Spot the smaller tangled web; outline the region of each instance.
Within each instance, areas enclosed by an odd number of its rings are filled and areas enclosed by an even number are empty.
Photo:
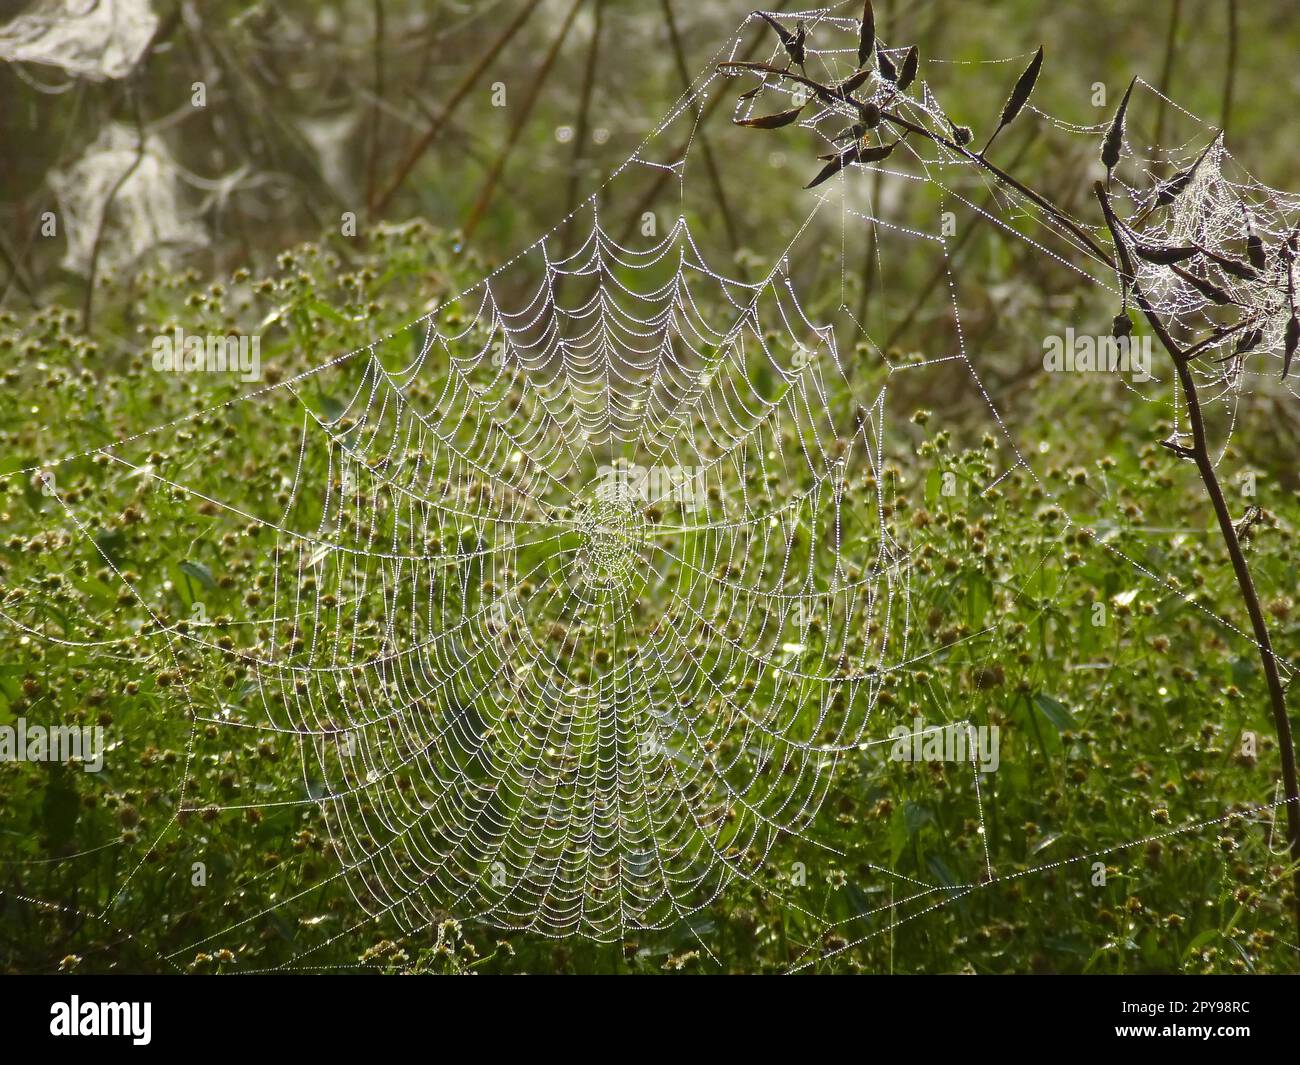
[[[0,28],[0,59],[11,62],[28,62],[59,67],[69,75],[99,81],[124,78],[140,59],[158,27],[158,19],[148,0],[40,0],[31,9],[22,13]]]
[[[88,276],[97,238],[100,242],[98,265],[108,268],[133,262],[150,249],[207,245],[207,232],[183,202],[182,179],[189,179],[156,135],[146,135],[142,151],[138,134],[132,127],[109,123],[81,156],[65,170],[52,170],[47,178],[58,200],[66,234],[66,248],[62,262],[63,268]],[[103,218],[111,197],[110,219]]]
[[[1217,130],[1206,144],[1205,124],[1167,98],[1159,100],[1198,126],[1192,138],[1176,149],[1134,145],[1123,120],[1135,88],[1161,98],[1151,86],[1136,77],[1114,117],[1098,125],[1074,125],[1027,106],[1060,130],[1102,146],[1103,139],[1118,135],[1111,164],[1096,169],[1109,218],[1053,216],[1002,182],[997,192],[1009,202],[1016,202],[1094,264],[1105,255],[1087,233],[1108,233],[1117,251],[1121,308],[1114,320],[1115,337],[1132,336],[1134,309],[1152,316],[1185,342],[1190,371],[1207,385],[1202,402],[1232,404],[1262,378],[1280,376],[1284,391],[1295,396],[1292,362],[1300,349],[1300,197],[1260,183],[1232,158]],[[969,202],[948,184],[958,168],[980,174],[982,157],[966,146],[972,133],[952,120],[926,79],[918,76],[918,50],[876,46],[877,70],[854,66],[860,20],[819,15],[800,22],[802,35],[787,45],[775,44],[768,63],[730,60],[719,67],[730,76],[757,76],[760,84],[737,96],[736,123],[761,130],[797,124],[825,139],[828,163],[808,187],[859,169],[905,168],[962,202]],[[798,67],[817,81],[793,69],[791,48],[797,46]],[[1111,283],[1081,270],[1095,284]]]
[[[1195,338],[1194,369],[1211,387],[1206,399],[1228,398],[1249,389],[1259,378],[1280,375],[1288,391],[1295,396],[1292,364],[1300,338],[1300,302],[1297,298],[1297,261],[1300,257],[1300,196],[1264,186],[1238,168],[1217,135],[1209,145],[1193,155],[1186,152],[1159,160],[1168,177],[1144,172],[1133,185],[1121,183],[1122,237],[1130,255],[1134,286],[1161,320],[1175,326],[1176,336]]]

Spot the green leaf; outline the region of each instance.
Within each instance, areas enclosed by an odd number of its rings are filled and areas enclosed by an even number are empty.
[[[903,852],[920,829],[932,819],[929,811],[918,803],[907,801],[897,808],[892,816],[889,831],[891,847],[892,861],[896,865]]]
[[[938,855],[929,855],[926,860],[926,864],[932,873],[944,887],[952,887],[959,882],[945,862]]]
[[[927,505],[933,505],[938,498],[940,494],[942,483],[942,471],[937,468],[932,468],[927,475],[925,489],[925,497]]]
[[[344,325],[353,323],[351,319],[327,303],[316,298],[305,302],[306,308],[322,317]]]
[[[1238,657],[1233,660],[1232,669],[1233,684],[1239,687],[1244,687],[1252,683],[1256,672],[1255,659],[1246,657]]]
[[[898,807],[894,812],[891,818],[889,828],[889,835],[891,858],[891,865],[897,866],[898,861],[906,847],[908,839],[908,832],[904,807]]]
[[[216,583],[211,571],[204,563],[186,560],[179,564],[180,570],[188,576],[196,580],[205,587],[209,589],[216,589]]]
[[[983,625],[987,612],[991,609],[993,602],[991,581],[982,574],[972,574],[967,583],[968,597],[968,623],[973,627],[979,627]]]
[[[1036,855],[1042,852],[1057,841],[1062,838],[1062,833],[1056,832],[1052,832],[1047,834],[1030,850],[1030,854]]]
[[[1191,941],[1184,950],[1184,956],[1194,953],[1218,938],[1221,934],[1219,929],[1211,928],[1200,933],[1195,937]]]
[[[96,535],[94,539],[95,544],[105,557],[116,566],[122,562],[121,550],[126,542],[125,533],[120,529],[110,529]]]
[[[1055,699],[1042,693],[1034,695],[1034,703],[1044,716],[1054,727],[1058,733],[1079,728],[1078,723],[1070,710],[1067,706]]]
[[[346,408],[340,401],[331,395],[322,391],[319,396],[319,402],[321,414],[326,422],[335,422],[342,416]]]
[[[49,846],[53,850],[59,850],[72,840],[80,813],[81,805],[77,791],[69,779],[69,771],[61,763],[52,763],[50,767],[49,779],[44,791],[42,807],[43,824]]]

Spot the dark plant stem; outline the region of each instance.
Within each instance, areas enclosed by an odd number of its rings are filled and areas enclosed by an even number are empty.
[[[856,320],[858,342],[866,339],[868,332],[866,325],[871,292],[874,286],[878,263],[878,242],[879,236],[877,223],[872,221],[864,255],[862,291],[860,295]],[[877,209],[882,181],[881,171],[873,171],[868,201],[873,215]],[[888,32],[882,33],[886,27],[893,28],[893,4],[891,0],[883,19],[877,14],[876,30],[888,39]],[[882,348],[887,351],[890,345],[886,343]]]
[[[1268,686],[1275,732],[1278,740],[1287,811],[1287,835],[1292,862],[1292,905],[1298,933],[1300,929],[1300,780],[1297,775],[1295,747],[1279,669],[1259,597],[1211,457],[1191,360],[1205,348],[1206,341],[1183,350],[1136,283],[1136,275],[1120,223],[1114,212],[1104,182],[1095,182],[1094,189],[1112,238],[1114,256],[1107,252],[1065,211],[1000,168],[948,138],[889,111],[881,111],[882,120],[961,155],[1037,206],[1090,252],[1119,273],[1125,291],[1130,293],[1174,363],[1194,439],[1192,448],[1176,448],[1176,453],[1193,461],[1212,504],[1250,620]],[[824,99],[837,96],[832,88],[791,72],[756,63],[733,62],[720,65],[722,69],[752,70],[804,84]],[[1174,0],[1166,65],[1167,82],[1181,4]],[[1232,329],[1218,331],[1227,335]]]
[[[947,275],[957,256],[978,229],[980,223],[995,206],[997,195],[995,191],[989,191],[973,221],[964,228],[961,234],[948,248],[948,255],[934,270],[909,307],[907,312],[893,329],[882,346],[886,351],[898,342],[910,327],[923,309],[935,290]],[[1011,165],[1015,166],[1038,140],[1038,135],[1037,131],[1021,143]],[[865,314],[860,319],[865,322]],[[880,177],[877,171],[874,177]]]
[[[1268,687],[1275,730],[1279,744],[1287,817],[1287,835],[1294,868],[1292,872],[1293,908],[1298,930],[1300,926],[1300,785],[1298,781],[1295,748],[1280,675],[1267,624],[1239,538],[1207,447],[1205,430],[1194,378],[1186,359],[1175,356],[1174,360],[1187,408],[1188,420],[1193,432],[1192,457],[1214,508],[1222,537],[1229,554],[1244,603],[1247,609]],[[1150,322],[1155,317],[1141,290],[1135,290],[1135,300]],[[1169,342],[1162,336],[1161,343],[1169,349]]]
[[[371,107],[367,151],[366,178],[366,203],[371,205],[375,201],[377,174],[381,149],[381,134],[385,88],[385,12],[382,0],[373,0],[374,35],[373,40],[373,68],[374,96]]]
[[[146,150],[146,136],[139,98],[132,85],[128,90],[132,97],[135,113],[135,128],[137,139],[136,153],[132,161],[113,184],[101,208],[89,261],[82,309],[81,328],[83,333],[89,333],[92,324],[93,304],[100,254],[110,211],[118,194],[140,165]]]
[[[574,145],[565,203],[566,218],[570,218],[577,209],[583,174],[584,151],[589,127],[590,108],[595,85],[602,28],[604,0],[593,0],[593,27],[584,69],[580,93],[580,100],[574,132]],[[562,257],[567,259],[573,249],[574,239],[574,226],[571,222],[566,228]]]
[[[1259,597],[1210,454],[1203,414],[1190,361],[1205,347],[1204,343],[1185,350],[1177,343],[1136,282],[1136,275],[1122,230],[1102,181],[1093,186],[1112,238],[1115,256],[1111,256],[1061,208],[988,160],[945,137],[889,111],[881,111],[882,120],[960,154],[1036,205],[1099,259],[1118,271],[1123,284],[1173,361],[1186,405],[1194,446],[1176,452],[1194,462],[1212,505],[1250,621],[1268,687],[1275,732],[1278,740],[1287,811],[1287,834],[1292,862],[1292,906],[1297,928],[1300,932],[1300,781],[1297,776],[1295,747],[1279,669]],[[824,99],[835,94],[831,88],[801,76],[758,63],[732,62],[722,68],[753,70],[805,84]],[[1175,0],[1165,72],[1167,81],[1180,6],[1179,0]]]
[[[15,282],[19,285],[30,300],[33,306],[39,306],[31,281],[26,277],[21,264],[16,256],[9,248],[2,233],[0,236],[0,255],[9,271],[9,276],[0,292],[0,302],[2,302],[11,284]]]
[[[732,250],[739,250],[740,242],[732,212],[725,193],[716,159],[705,134],[700,129],[699,136],[706,168]],[[662,11],[670,42],[674,53],[677,68],[685,91],[691,93],[692,79],[685,57],[683,45],[678,31],[670,0],[661,0]],[[700,109],[692,94],[690,106],[696,129],[700,128]]]
[[[99,258],[109,212],[116,197],[127,181],[138,168],[144,156],[146,145],[146,131],[139,88],[135,77],[146,65],[156,45],[173,33],[181,18],[180,6],[178,4],[165,22],[160,25],[130,70],[124,84],[125,95],[133,107],[137,140],[137,150],[133,161],[112,186],[102,207],[91,252],[82,309],[82,332],[89,333],[92,320],[94,292]]]
[[[1064,211],[996,165],[987,160],[982,153],[976,153],[946,137],[888,110],[882,110],[880,118],[907,132],[921,136],[958,154],[987,171],[1003,183],[1036,205],[1066,230],[1088,250],[1108,265],[1114,265],[1108,253],[1076,222]],[[837,98],[833,88],[796,73],[761,63],[734,61],[720,64],[719,69],[742,70],[764,73],[800,84],[811,89],[822,99]]]
[[[976,154],[948,139],[893,113],[884,111],[881,118],[912,132],[918,134],[961,154],[969,161],[975,163],[1043,210],[1093,254],[1109,265],[1113,265],[1111,257],[1085,230],[1066,213],[1045,197],[1040,195],[988,160],[981,154]]]
[[[1239,33],[1237,0],[1227,0],[1228,34],[1228,51],[1221,111],[1220,129],[1226,133],[1230,122],[1238,63],[1238,47]]]
[[[1154,143],[1159,144],[1163,143],[1167,106],[1167,99],[1170,93],[1174,62],[1177,49],[1177,38],[1182,10],[1182,0],[1171,0],[1170,16],[1165,45],[1165,49],[1159,85],[1160,99],[1157,114]]]
[[[653,208],[660,194],[674,173],[667,169],[659,168],[640,199],[629,214],[618,236],[619,242],[625,244],[630,240],[637,227],[644,212]],[[724,93],[716,93],[701,106],[699,124],[706,122],[726,97]],[[683,158],[690,146],[692,134],[688,133],[672,157]],[[762,38],[756,38],[749,45],[744,54],[744,58],[757,54]],[[777,0],[767,10],[773,13],[781,12],[791,0]]]
[[[1279,744],[1287,814],[1287,837],[1294,867],[1292,871],[1293,913],[1300,930],[1300,782],[1297,775],[1296,754],[1282,683],[1268,627],[1244,552],[1210,454],[1204,420],[1189,354],[1176,342],[1135,280],[1131,262],[1123,249],[1121,229],[1103,185],[1098,182],[1095,189],[1117,250],[1124,282],[1130,287],[1133,299],[1173,361],[1186,407],[1194,443],[1184,454],[1194,462],[1212,505],[1250,620],[1268,687],[1275,730]]]

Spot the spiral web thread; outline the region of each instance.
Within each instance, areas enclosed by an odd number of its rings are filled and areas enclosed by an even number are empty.
[[[655,163],[644,149],[710,91],[730,91],[711,64],[638,152],[565,223],[587,227],[577,251],[563,252],[553,231],[471,289],[394,335],[234,403],[287,399],[301,409],[296,468],[284,472],[288,503],[274,520],[204,497],[272,532],[270,638],[231,648],[199,625],[168,629],[166,657],[184,640],[252,667],[257,713],[240,720],[195,708],[195,722],[287,737],[300,751],[306,795],[222,807],[320,804],[362,918],[300,952],[293,964],[383,915],[414,933],[451,914],[541,935],[613,939],[678,923],[739,879],[750,881],[785,837],[804,837],[843,762],[887,742],[871,725],[881,677],[939,650],[912,646],[907,546],[890,531],[890,485],[883,471],[886,388],[864,405],[850,384],[831,326],[809,321],[787,276],[787,256],[827,204],[841,212],[844,228],[869,224],[892,240],[949,256],[945,237],[904,228],[836,193],[863,179],[855,165],[817,192],[812,214],[757,283],[710,269],[683,217],[650,247],[623,246],[600,225],[600,209],[625,171],[667,166],[684,185],[687,159]],[[1155,168],[1189,167],[1206,148],[1203,135],[1174,151],[1125,150],[1140,177],[1115,189],[1145,241],[1196,239],[1219,254],[1235,256],[1244,221],[1272,247],[1290,234],[1298,200],[1226,172],[1232,159],[1215,140],[1177,210],[1149,213]],[[915,136],[879,171],[929,185],[1065,264],[1053,242],[1079,247],[1078,236],[991,182],[999,213],[981,209],[949,177],[971,163]],[[1197,365],[1229,403],[1263,372],[1244,367],[1279,355],[1285,332],[1286,269],[1232,289],[1265,336],[1247,356]],[[985,840],[982,865],[968,882],[932,884],[879,869],[907,892],[850,919],[871,929],[830,951],[837,954],[1000,880]],[[822,10],[801,14],[809,28],[808,60],[831,83],[852,71],[857,19]],[[890,369],[890,377],[955,362],[966,370],[1015,458],[988,486],[1029,463],[1015,446],[964,345],[956,278],[947,270],[954,350]],[[1160,311],[1190,324],[1223,318],[1164,268],[1143,266],[1142,284]],[[945,133],[951,124],[925,81],[904,95],[876,78],[867,91],[915,122]],[[120,453],[190,421],[185,417],[99,451],[178,492],[193,491]],[[815,104],[801,124],[831,139],[839,109]],[[1112,541],[1100,543],[1171,596],[1186,597]],[[348,387],[345,400],[322,405],[310,393],[327,376]],[[773,79],[739,108],[740,118],[790,87]],[[1027,875],[1143,842],[1129,840],[1010,875]],[[1112,274],[1085,254],[1083,276],[1120,296]],[[1074,127],[1038,113],[1060,129],[1095,141],[1106,126]],[[1189,833],[1226,820],[1227,814],[1160,834]],[[304,887],[248,921],[309,895]],[[1277,796],[1257,806],[1261,818],[1276,817]],[[1173,385],[1157,374],[1146,400]],[[811,945],[799,969],[828,953]],[[759,27],[744,23],[730,52]],[[516,275],[540,276],[530,291]]]
[[[851,644],[849,632],[874,626],[887,633],[903,560],[884,536],[864,573],[845,572],[840,474],[852,457],[870,467],[879,461],[873,411],[851,442],[837,444],[821,368],[815,357],[792,369],[759,326],[773,321],[796,354],[799,335],[821,344],[782,279],[739,285],[707,270],[680,222],[660,245],[642,253],[617,248],[597,226],[580,251],[547,265],[542,286],[518,311],[504,311],[489,283],[474,298],[457,330],[429,319],[413,362],[393,370],[376,350],[346,409],[304,431],[303,454],[322,446],[334,490],[310,533],[295,533],[296,497],[278,531],[276,615],[295,619],[284,636],[307,643],[303,662],[259,662],[268,714],[285,705],[283,727],[309,739],[307,759],[363,904],[423,925],[444,907],[512,927],[607,937],[673,922],[713,898],[730,877],[762,861],[780,834],[798,830],[821,803],[834,761],[859,735],[830,710],[833,699],[871,709],[872,679],[891,651],[887,637]],[[700,284],[723,287],[728,317],[711,323],[692,292]],[[354,632],[378,626],[386,652],[373,662],[354,659]],[[629,268],[641,279],[662,263],[668,279],[641,292],[604,279]],[[757,359],[771,367],[774,398],[762,397],[748,378]],[[437,379],[430,407],[404,399],[415,379]],[[830,626],[816,656],[799,654],[813,624]],[[569,279],[600,281],[570,302],[558,294]],[[359,710],[340,723],[328,719],[338,706]]]

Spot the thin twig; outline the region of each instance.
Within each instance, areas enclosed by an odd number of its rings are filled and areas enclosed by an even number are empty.
[[[1076,222],[1057,206],[1016,179],[1000,167],[952,140],[889,110],[881,110],[881,118],[907,131],[926,138],[978,165],[1033,203],[1073,236],[1089,251],[1108,266],[1115,266],[1109,254]],[[796,73],[760,63],[733,61],[719,64],[719,69],[736,69],[762,73],[801,84],[811,89],[821,98],[840,98],[832,87]]]
[[[383,212],[393,197],[404,183],[420,159],[430,147],[460,105],[473,89],[486,70],[539,6],[542,0],[528,0],[489,48],[478,60],[453,91],[435,119],[424,133],[410,148],[385,190],[370,207],[370,215],[376,216]]]
[[[604,0],[593,0],[593,27],[584,69],[574,136],[574,145],[566,197],[566,217],[572,216],[577,208],[579,192],[581,186],[583,154],[588,131],[590,107],[594,89],[602,29]],[[562,258],[567,258],[572,251],[574,228],[571,223],[565,230]]]
[[[947,274],[955,257],[978,228],[979,224],[989,213],[997,198],[997,191],[991,190],[969,225],[965,227],[961,235],[947,250],[947,256],[938,264],[925,285],[919,291],[902,320],[891,332],[883,347],[886,351],[893,346],[912,323],[934,290]],[[1016,166],[1040,136],[1036,128],[1029,137],[1023,141],[1009,165]]]
[[[675,173],[667,168],[656,169],[655,177],[629,215],[619,237],[620,243],[626,243],[643,215],[655,201],[664,187]],[[716,93],[700,109],[699,124],[705,123],[725,98],[725,93]],[[743,53],[743,59],[748,59],[759,52],[763,39],[757,36]],[[691,143],[691,136],[689,132],[672,158],[684,157]],[[778,0],[767,11],[779,13],[786,7],[790,0]]]
[[[16,282],[30,301],[34,307],[39,306],[32,283],[26,276],[18,259],[10,250],[4,235],[0,232],[0,256],[4,261],[10,273],[3,290],[0,290],[0,302],[2,302],[11,283]]]
[[[1227,40],[1228,50],[1221,111],[1220,129],[1226,133],[1230,123],[1238,64],[1239,16],[1237,0],[1226,0],[1228,25]]]
[[[1158,88],[1160,94],[1155,131],[1154,144],[1159,145],[1164,142],[1164,129],[1167,107],[1167,100],[1170,93],[1174,63],[1177,46],[1177,36],[1181,19],[1182,0],[1171,0],[1171,8],[1162,67]]]
[[[92,319],[94,292],[100,251],[111,206],[123,186],[140,165],[145,151],[146,135],[142,107],[136,77],[146,66],[157,44],[169,37],[182,18],[179,4],[156,30],[130,70],[124,83],[124,89],[133,104],[137,139],[137,152],[132,163],[113,185],[100,211],[95,239],[92,246],[82,310],[82,332],[89,332]]]
[[[463,236],[466,241],[475,232],[493,197],[510,155],[518,141],[534,106],[568,36],[574,20],[581,6],[582,0],[574,0],[538,71],[510,130],[506,143],[496,158],[480,190],[479,195],[471,209],[463,228]]]
[[[902,129],[927,138],[981,166],[1008,187],[1017,191],[1080,240],[1091,252],[1118,272],[1125,291],[1130,293],[1174,363],[1193,436],[1193,447],[1170,446],[1175,453],[1194,462],[1211,503],[1247,610],[1267,682],[1276,735],[1279,743],[1283,782],[1286,795],[1288,836],[1292,861],[1292,902],[1297,926],[1300,930],[1300,782],[1297,778],[1296,755],[1279,668],[1260,601],[1211,456],[1191,360],[1201,349],[1201,345],[1185,350],[1176,341],[1138,285],[1133,260],[1103,181],[1095,182],[1094,189],[1112,238],[1114,256],[1104,250],[1061,208],[990,162],[948,139],[891,112],[882,112],[881,118]],[[801,76],[764,65],[746,62],[722,64],[723,68],[748,69],[805,84],[823,97],[836,95],[827,87]],[[1170,51],[1176,35],[1179,0],[1175,0],[1170,33]],[[1166,81],[1172,58],[1167,56]]]
[[[373,62],[374,95],[372,100],[368,141],[366,179],[366,205],[374,202],[380,151],[385,87],[384,71],[385,65],[385,16],[383,0],[373,0],[374,20]]]
[[[724,224],[732,250],[739,250],[740,243],[733,215],[725,193],[717,163],[707,138],[702,130],[698,135],[706,168]],[[683,46],[677,28],[670,0],[660,0],[679,74],[685,90],[689,93],[692,87],[692,79],[686,63]],[[690,102],[690,109],[697,129],[701,120],[701,110],[693,95]]]
[[[131,95],[134,107],[136,120],[137,149],[134,159],[118,178],[110,190],[100,210],[95,237],[91,251],[83,300],[81,329],[84,334],[89,332],[92,320],[93,302],[99,257],[110,210],[115,199],[122,188],[139,167],[145,153],[146,141],[142,110],[137,92],[133,86],[127,90]]]

